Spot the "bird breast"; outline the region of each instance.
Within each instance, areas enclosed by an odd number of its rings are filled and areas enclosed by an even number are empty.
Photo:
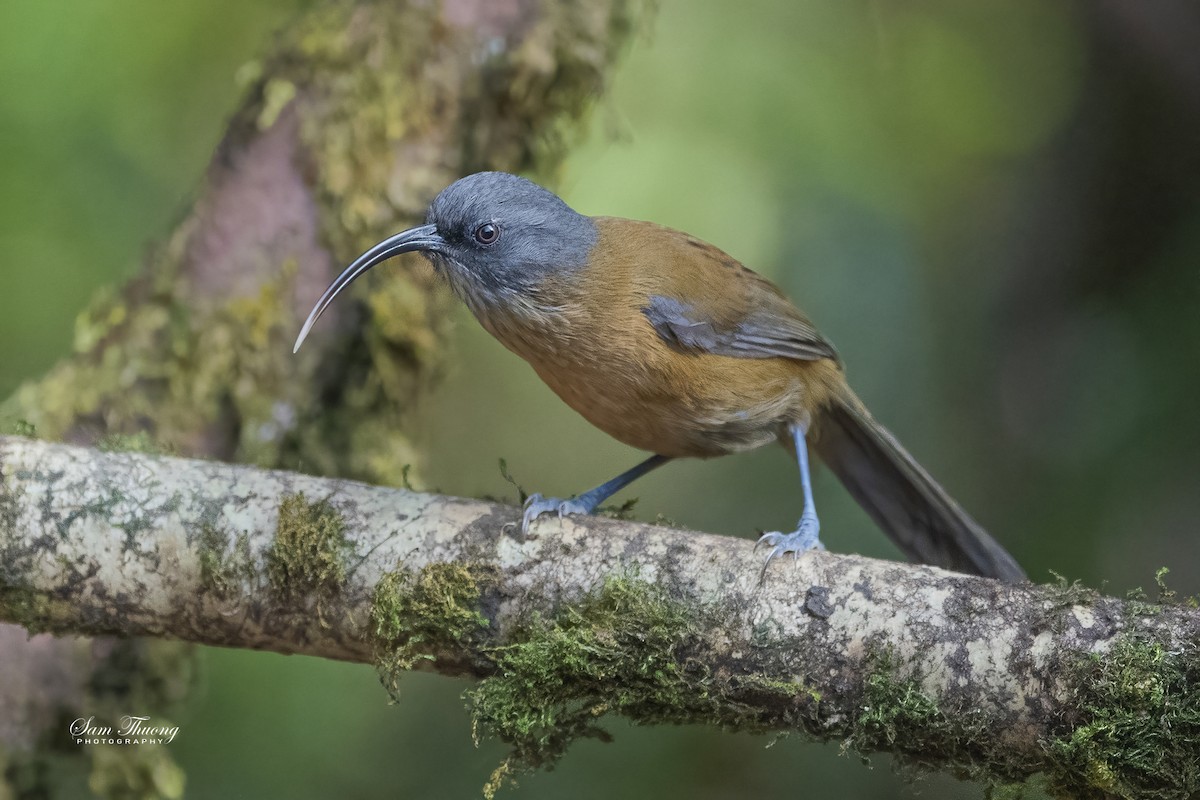
[[[782,358],[748,359],[703,353],[681,353],[665,344],[643,313],[649,297],[631,278],[631,263],[597,264],[594,260],[586,269],[548,278],[536,291],[513,302],[471,307],[483,326],[509,349],[526,360],[560,398],[598,428],[628,445],[664,455],[709,457],[758,447],[784,436],[787,423],[808,417],[816,399],[808,389],[812,372],[821,362],[799,362]]]

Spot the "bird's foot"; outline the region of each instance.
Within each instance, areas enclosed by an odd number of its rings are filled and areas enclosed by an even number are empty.
[[[815,514],[806,512],[801,518],[797,530],[789,533],[775,532],[764,533],[755,545],[755,550],[763,544],[770,548],[763,568],[775,559],[791,552],[796,560],[800,554],[812,550],[822,550],[826,549],[819,539],[819,521]]]
[[[555,513],[560,517],[577,514],[590,514],[595,509],[579,499],[544,498],[539,492],[531,495],[526,499],[522,521],[522,534],[526,534],[533,521],[543,514]]]

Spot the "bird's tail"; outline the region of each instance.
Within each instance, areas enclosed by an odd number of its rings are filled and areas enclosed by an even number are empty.
[[[856,500],[911,560],[1010,582],[1024,581],[1025,573],[1009,553],[974,521],[867,410],[858,398],[848,389],[822,414],[814,444],[817,452]]]

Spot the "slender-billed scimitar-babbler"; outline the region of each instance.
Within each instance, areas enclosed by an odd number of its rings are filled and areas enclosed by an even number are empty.
[[[580,215],[553,193],[527,180],[506,173],[488,172],[465,176],[441,192],[429,206],[426,224],[394,235],[369,250],[342,272],[318,301],[295,342],[297,350],[322,312],[356,277],[393,256],[414,251],[424,254],[492,335],[527,361],[554,392],[595,426],[627,444],[654,454],[634,468],[570,500],[529,496],[521,523],[527,528],[540,514],[586,514],[638,477],[674,458],[723,456],[778,441],[794,454],[800,473],[804,509],[795,532],[763,534],[770,558],[822,547],[812,493],[808,454],[811,447],[905,554],[916,561],[1014,582],[1025,578],[1016,561],[961,508],[871,415],[847,384],[837,351],[776,286],[712,245],[688,234],[647,222]]]

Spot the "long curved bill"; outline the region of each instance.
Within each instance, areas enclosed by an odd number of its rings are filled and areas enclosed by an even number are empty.
[[[361,255],[334,280],[316,303],[305,322],[294,345],[293,354],[298,351],[314,324],[339,293],[365,272],[380,263],[400,254],[417,251],[436,251],[445,247],[445,240],[438,234],[435,225],[425,225],[401,232],[382,241]]]

